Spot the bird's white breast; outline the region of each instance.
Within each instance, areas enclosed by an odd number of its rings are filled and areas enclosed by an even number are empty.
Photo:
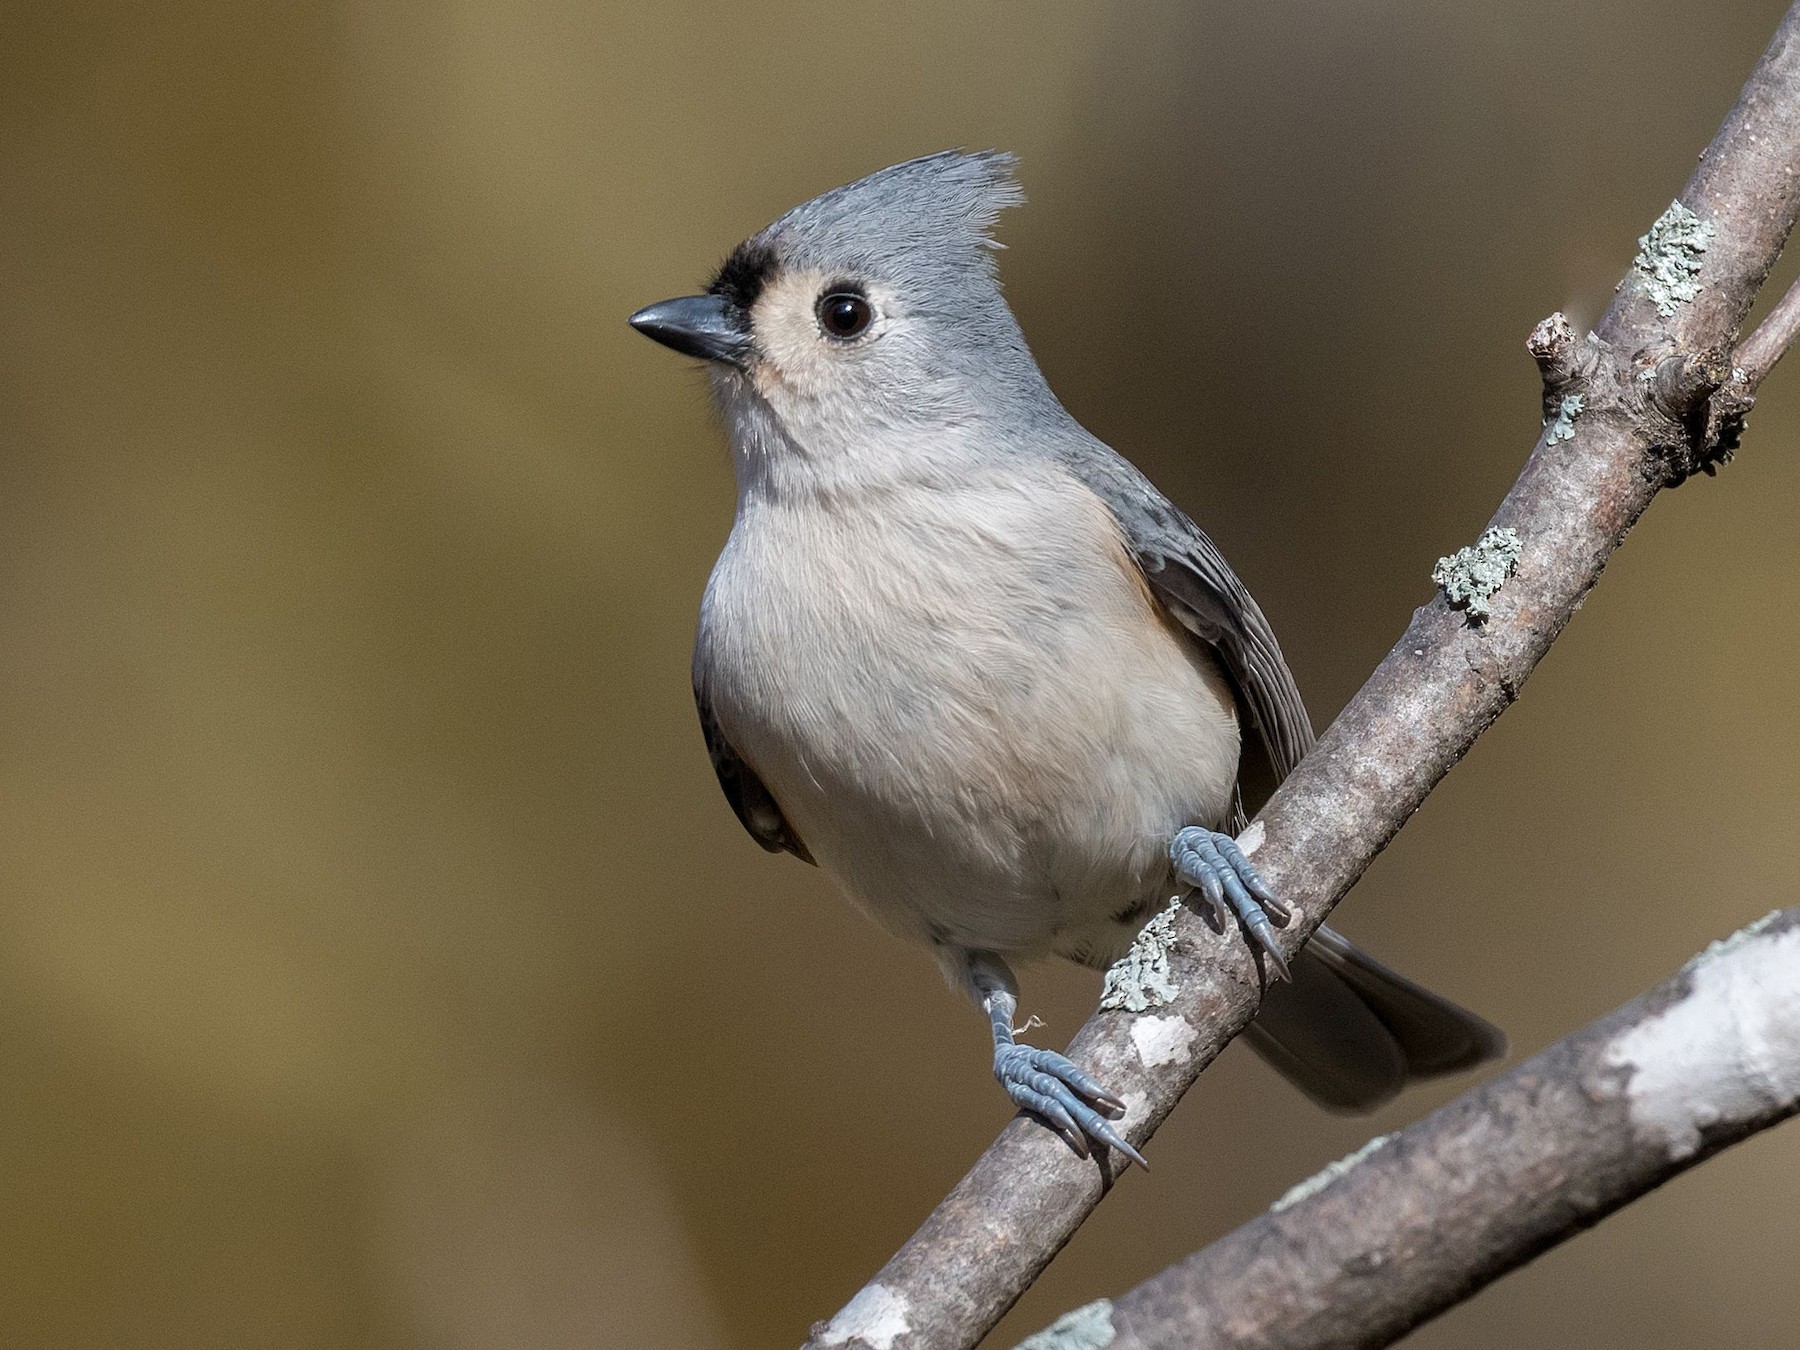
[[[1043,463],[939,481],[902,481],[853,493],[746,497],[704,600],[696,664],[725,737],[763,781],[819,863],[890,929],[941,944],[1026,955],[1069,944],[1069,935],[1151,899],[1167,884],[1166,842],[1185,823],[1221,824],[1228,813],[1240,746],[1232,700],[1220,674],[1152,600],[1102,502],[1056,466]]]

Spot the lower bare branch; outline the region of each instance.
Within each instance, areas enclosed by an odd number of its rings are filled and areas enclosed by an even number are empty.
[[[1708,949],[1661,986],[1407,1128],[1376,1140],[1288,1193],[1263,1215],[1110,1302],[1102,1300],[1060,1320],[1058,1333],[1029,1338],[1020,1348],[1106,1346],[1113,1350],[1209,1350],[1278,1346],[1288,1350],[1366,1350],[1386,1344],[1713,1154],[1800,1112],[1800,906],[1776,913]]]

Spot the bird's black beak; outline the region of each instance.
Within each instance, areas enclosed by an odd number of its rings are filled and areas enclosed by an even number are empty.
[[[654,340],[682,354],[742,367],[751,351],[751,341],[744,315],[721,296],[704,295],[677,298],[651,305],[631,315],[629,321],[633,328]]]

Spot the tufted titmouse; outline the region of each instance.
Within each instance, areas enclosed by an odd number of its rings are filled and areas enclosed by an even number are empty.
[[[1085,1156],[1092,1138],[1143,1161],[1110,1125],[1125,1105],[1064,1056],[1016,1043],[1014,962],[1053,953],[1099,969],[1117,960],[1172,890],[1199,891],[1221,933],[1230,917],[1271,971],[1289,978],[1270,925],[1288,916],[1231,836],[1243,830],[1240,755],[1262,761],[1278,782],[1313,745],[1313,731],[1291,674],[1264,616],[1213,543],[1131,466],[1061,407],[1037,367],[996,282],[990,229],[999,211],[1022,200],[1008,155],[945,152],[894,166],[804,204],[736,248],[704,293],[640,310],[630,323],[650,338],[709,363],[738,481],[737,518],[705,591],[692,671],[705,741],[727,798],[752,837],[822,867],[892,932],[930,944],[952,983],[965,988],[989,1015],[996,1076],[1017,1104],[1039,1116]],[[1411,1080],[1470,1067],[1504,1050],[1499,1032],[1481,1019],[1385,968],[1324,927],[1292,961],[1291,984],[1274,987],[1247,1035],[1269,1062],[1319,1103],[1340,1110],[1373,1109]]]

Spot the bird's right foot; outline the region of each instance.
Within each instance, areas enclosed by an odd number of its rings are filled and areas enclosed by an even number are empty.
[[[1247,930],[1253,948],[1262,953],[1277,976],[1285,981],[1291,979],[1287,964],[1273,933],[1274,926],[1286,926],[1291,914],[1247,859],[1233,837],[1198,826],[1189,826],[1176,833],[1168,851],[1178,881],[1202,892],[1212,907],[1215,931],[1222,931],[1225,914],[1233,912]]]

